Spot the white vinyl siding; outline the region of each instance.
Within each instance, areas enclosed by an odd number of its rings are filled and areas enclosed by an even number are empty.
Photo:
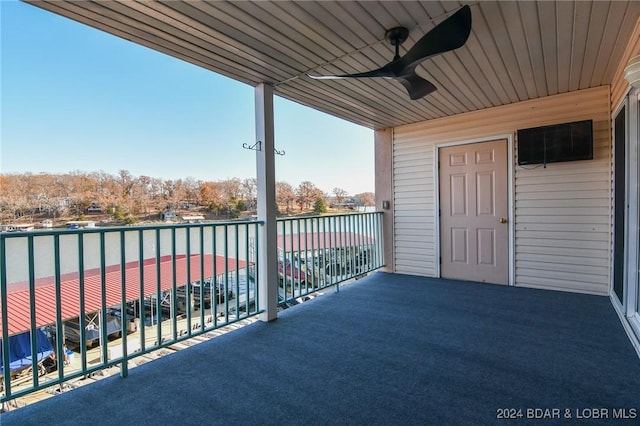
[[[434,202],[433,146],[424,143],[421,132],[407,133],[402,133],[402,143],[398,143],[398,135],[394,133],[393,156],[394,207],[394,233],[395,239],[394,250],[396,271],[405,273],[430,276],[434,276],[436,272],[435,266],[436,246],[432,243],[435,241]]]
[[[517,151],[514,146],[513,166],[514,170],[514,248],[513,253],[514,285],[598,294],[609,294],[611,251],[611,184],[610,99],[609,86],[591,89],[503,106],[436,120],[395,128],[393,144],[394,233],[395,272],[431,276],[436,276],[437,248],[434,158],[435,144],[495,138],[509,134],[515,135],[517,129],[589,119],[594,121],[594,160],[558,163],[521,167],[517,165]]]

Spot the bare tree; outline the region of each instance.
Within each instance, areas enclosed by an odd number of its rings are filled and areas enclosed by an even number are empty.
[[[230,200],[237,200],[241,198],[241,191],[242,183],[239,178],[231,178],[233,179],[228,179],[221,182],[225,196]]]
[[[143,175],[137,177],[132,188],[133,196],[136,201],[134,205],[134,212],[142,212],[146,215],[150,214],[150,209],[152,202],[150,187],[152,179],[151,177]]]
[[[315,200],[318,194],[318,190],[312,182],[308,181],[301,182],[296,191],[296,200],[299,206],[301,211],[305,208],[310,208]]]
[[[188,177],[183,181],[184,195],[184,200],[189,206],[194,205],[199,205],[200,201],[199,188],[198,184],[193,177]]]
[[[121,192],[121,196],[123,200],[131,196],[131,191],[135,183],[135,179],[128,170],[119,170],[119,179],[118,181],[120,186]]]
[[[4,175],[3,184],[0,190],[4,207],[3,208],[3,216],[6,216],[8,220],[14,220],[23,215],[28,203],[25,181],[28,179],[28,175],[24,175],[20,176],[16,175]]]
[[[247,178],[242,181],[241,190],[242,198],[247,209],[250,210],[256,209],[255,208],[257,200],[257,178]]]
[[[292,206],[296,199],[296,194],[294,188],[289,183],[283,182],[276,182],[275,186],[276,198],[276,202],[278,206],[286,206],[286,214],[291,214]]]
[[[348,193],[344,189],[335,187],[333,190],[333,193],[335,197],[337,205],[338,204],[342,204],[345,198],[347,197]]]
[[[372,192],[363,192],[365,193],[361,193],[357,194],[353,197],[356,201],[358,205],[365,206],[374,206],[375,204],[375,194]]]
[[[90,176],[84,172],[78,171],[74,171],[67,175],[62,180],[62,184],[66,187],[70,206],[74,211],[76,215],[81,215],[90,206],[93,201],[94,194],[97,192],[97,182]]]
[[[199,188],[200,194],[201,202],[208,207],[210,211],[214,212],[214,214],[219,215],[220,211],[224,204],[224,198],[222,185],[218,182],[200,182]]]
[[[164,181],[159,178],[151,178],[148,186],[149,196],[152,201],[151,207],[155,211],[161,211],[165,206],[163,194],[163,187]]]
[[[120,192],[118,183],[116,181],[115,177],[102,171],[99,174],[98,193],[96,198],[98,203],[102,208],[112,214],[112,210],[118,202],[120,198],[119,195]]]
[[[179,207],[180,201],[185,198],[185,194],[183,182],[181,179],[176,180],[168,180],[164,181],[163,190],[163,195],[166,203],[166,207],[171,209]]]
[[[239,202],[242,202],[241,193],[242,181],[238,178],[232,178],[220,182],[221,186],[223,190],[224,199],[223,204],[229,214],[231,214],[239,209]]]

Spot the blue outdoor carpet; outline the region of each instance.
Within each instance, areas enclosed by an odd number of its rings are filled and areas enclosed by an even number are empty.
[[[384,273],[376,273],[350,285],[284,311],[271,323],[256,323],[130,370],[128,378],[111,377],[0,416],[0,425],[409,425],[578,424],[594,416],[593,424],[640,424],[640,362],[608,298]]]

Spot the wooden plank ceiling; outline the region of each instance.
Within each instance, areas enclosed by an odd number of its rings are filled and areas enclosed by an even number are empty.
[[[610,84],[623,52],[640,14],[640,1],[483,1],[479,2],[435,1],[237,1],[94,1],[24,0],[34,5],[251,85],[263,82],[273,84],[277,95],[374,129],[386,128],[581,89]],[[401,46],[401,55],[433,27],[464,5],[469,3],[472,13],[472,33],[464,47],[426,60],[417,69],[418,74],[435,84],[437,91],[417,101],[411,101],[405,89],[396,81],[378,78],[339,80],[311,80],[306,73],[329,74],[363,72],[383,66],[394,57],[393,47],[384,39],[386,29],[405,25],[410,31],[409,39]]]

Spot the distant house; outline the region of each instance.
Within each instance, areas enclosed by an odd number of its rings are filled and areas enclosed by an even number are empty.
[[[175,212],[171,211],[161,212],[161,220],[168,222],[176,221],[177,220],[177,216]]]

